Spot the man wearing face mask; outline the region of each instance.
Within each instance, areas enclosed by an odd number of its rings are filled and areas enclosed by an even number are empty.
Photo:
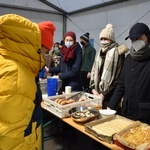
[[[100,39],[101,46],[95,57],[95,60],[92,68],[91,75],[90,85],[91,87],[91,92],[95,95],[99,96],[103,101],[103,108],[107,108],[108,101],[109,101],[114,91],[119,79],[120,74],[123,64],[125,57],[125,53],[128,49],[124,44],[120,45],[115,41],[115,37],[112,24],[108,24],[101,32],[99,36],[99,41]]]
[[[82,60],[81,75],[83,89],[86,90],[89,88],[89,84],[91,75],[91,71],[93,64],[96,52],[97,51],[93,48],[95,47],[92,47],[89,41],[89,33],[86,33],[80,36],[80,42],[82,45],[82,52],[83,56]]]
[[[65,86],[71,86],[73,92],[74,91],[78,91],[82,90],[81,82],[80,73],[82,62],[82,50],[79,44],[79,43],[76,42],[76,37],[75,33],[70,31],[71,32],[67,32],[64,37],[64,44],[60,50],[61,54],[60,62],[58,66],[57,67],[49,68],[49,72],[52,73],[59,73],[59,75],[54,77],[61,79],[59,80],[62,80],[62,91],[65,91]]]
[[[119,83],[108,105],[108,108],[112,109],[116,109],[122,97],[124,96],[124,97],[122,105],[122,115],[128,118],[135,120],[139,120],[146,123],[150,124],[150,94],[149,90],[150,84],[150,32],[149,28],[146,24],[142,23],[136,23],[130,30],[129,35],[126,39],[130,38],[132,45],[130,49],[130,54],[128,54],[125,60],[124,64]]]

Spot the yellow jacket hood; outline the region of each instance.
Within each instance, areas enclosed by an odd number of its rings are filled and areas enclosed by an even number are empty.
[[[23,150],[32,149],[37,149],[35,148],[26,148],[26,146],[31,147],[36,147],[36,144],[32,144],[34,140],[25,140],[29,137],[36,137],[35,133],[26,137],[24,136],[24,132],[29,124],[35,107],[34,101],[36,96],[37,86],[36,88],[35,78],[38,74],[40,69],[45,65],[44,60],[41,54],[36,53],[41,47],[41,34],[39,29],[36,23],[34,23],[27,19],[23,17],[13,14],[6,15],[0,16],[0,86],[0,111],[1,109],[0,118],[0,150],[15,150],[19,149]],[[28,144],[25,144],[25,141],[28,141]]]
[[[2,56],[14,59],[22,64],[32,72],[36,77],[38,73],[44,65],[45,63],[43,58],[41,54],[37,53],[40,48],[41,50],[41,35],[40,30],[37,24],[32,22],[29,20],[21,16],[13,14],[8,14],[0,17],[0,53]]]

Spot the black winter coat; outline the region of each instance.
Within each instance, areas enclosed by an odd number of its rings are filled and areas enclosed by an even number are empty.
[[[78,91],[82,90],[81,84],[81,80],[80,73],[82,62],[82,50],[79,44],[77,42],[77,45],[75,49],[75,54],[73,59],[71,59],[66,62],[64,62],[62,58],[62,53],[61,55],[60,64],[56,67],[50,68],[50,73],[60,73],[59,77],[62,81],[62,88],[63,92],[65,90],[65,86],[70,86],[72,87],[72,91]]]
[[[122,105],[122,115],[133,120],[139,120],[146,123],[150,124],[150,90],[149,92],[150,86],[150,58],[148,58],[144,60],[139,61],[133,60],[129,54],[126,58],[124,64],[122,72],[120,78],[120,80],[110,101],[108,105],[111,109],[116,109],[122,97],[124,97]]]

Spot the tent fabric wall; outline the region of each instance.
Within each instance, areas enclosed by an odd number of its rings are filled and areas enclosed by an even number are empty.
[[[12,13],[20,15],[25,17],[37,23],[43,21],[47,21],[49,20],[55,23],[56,29],[55,33],[54,42],[60,42],[62,40],[63,36],[63,15],[58,12],[52,8],[51,8],[48,6],[39,1],[35,0],[28,0],[24,1],[16,0],[11,1],[0,0],[0,15],[2,15]],[[21,9],[21,8],[25,8],[26,9]],[[54,12],[56,13],[51,13]],[[33,7],[30,7],[31,6]],[[43,11],[44,10],[46,11]]]
[[[125,37],[128,35],[130,27],[140,18],[139,22],[141,22],[146,23],[150,28],[150,12],[148,13],[146,12],[150,11],[150,0],[131,0],[126,2],[118,3],[113,5],[105,6],[105,7],[93,10],[85,11],[87,12],[80,13],[73,15],[68,16],[72,20],[67,19],[67,31],[71,31],[70,30],[75,32],[77,36],[77,41],[79,41],[79,37],[84,33],[89,32],[91,37],[92,38],[93,38],[95,42],[94,45],[97,50],[99,49],[100,44],[99,39],[99,35],[102,29],[109,23],[113,24],[114,29],[116,38],[116,41],[121,44],[122,43],[126,43],[130,48],[130,40],[124,41]],[[142,18],[141,17],[145,14],[147,14]],[[120,37],[117,36],[121,35],[120,36]]]
[[[47,5],[46,5],[38,0],[0,0],[0,5],[3,4],[13,6],[17,6],[15,7],[20,6],[21,6],[33,8],[45,9],[46,10],[52,10],[58,12],[56,10],[52,8]]]
[[[45,4],[39,0],[27,0],[23,1],[19,0],[10,0],[8,1],[4,0],[0,0],[0,15],[2,15],[8,13],[14,13],[19,14],[30,19],[31,20],[38,23],[42,21],[49,20],[53,21],[56,27],[56,30],[54,39],[59,42],[62,40],[64,31],[73,31],[75,32],[77,37],[77,41],[79,42],[79,37],[84,33],[89,32],[92,39],[94,39],[94,47],[98,50],[100,45],[99,38],[99,34],[102,29],[109,23],[112,23],[114,28],[116,39],[117,42],[121,44],[122,43],[126,43],[130,48],[130,44],[131,45],[129,40],[125,41],[124,39],[128,34],[129,30],[134,23],[140,18],[139,22],[143,22],[150,26],[150,22],[149,20],[150,16],[150,12],[148,13],[146,12],[150,11],[150,0],[131,0],[118,3],[94,9],[79,13],[70,15],[68,20],[67,18],[66,21],[66,25],[65,22],[64,15],[53,8]],[[17,7],[31,8],[31,10],[19,9]],[[3,5],[7,5],[7,7],[3,7]],[[39,8],[39,10],[45,10],[43,11],[38,11]],[[34,11],[34,9],[37,9],[37,10]]]

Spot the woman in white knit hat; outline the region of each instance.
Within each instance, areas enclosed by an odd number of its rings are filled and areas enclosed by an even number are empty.
[[[101,46],[99,50],[96,55],[94,63],[92,68],[91,75],[90,83],[91,91],[93,94],[99,96],[103,101],[103,108],[107,108],[107,104],[111,97],[118,82],[120,74],[123,64],[125,57],[125,52],[129,51],[128,50],[128,49],[124,44],[120,45],[117,44],[115,40],[115,37],[112,24],[108,24],[101,32],[99,36],[99,41],[100,39]]]

